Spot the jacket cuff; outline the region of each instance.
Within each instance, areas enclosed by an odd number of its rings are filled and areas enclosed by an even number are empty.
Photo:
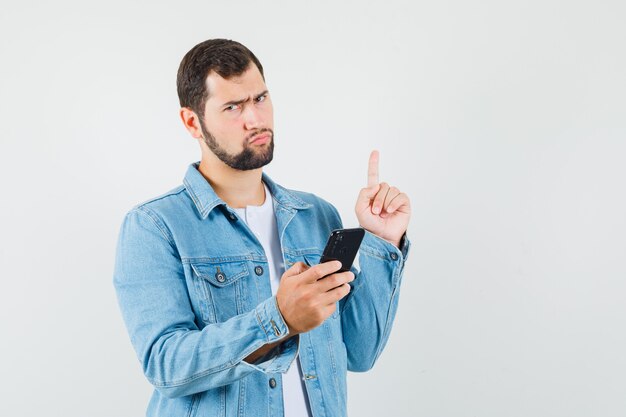
[[[253,364],[248,363],[244,361],[243,364],[251,367],[265,373],[283,373],[287,371],[299,352],[299,335],[287,339],[289,334],[288,327],[278,309],[276,297],[271,297],[257,306],[255,310],[257,319],[261,329],[265,332],[267,343],[276,343],[285,338],[285,340],[262,357]]]
[[[283,338],[288,335],[289,331],[288,327],[278,308],[276,297],[274,296],[259,304],[255,309],[258,322],[266,334],[268,343],[273,343]]]
[[[389,242],[366,230],[365,231],[365,235],[360,250],[367,254],[393,263],[397,262],[401,269],[402,269],[407,259],[411,244],[406,233],[403,236],[400,241],[400,248],[397,247]]]

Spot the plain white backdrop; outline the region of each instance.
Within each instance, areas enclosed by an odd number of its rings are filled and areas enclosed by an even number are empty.
[[[267,172],[282,185],[315,193],[335,203],[348,227],[357,225],[352,209],[358,190],[366,184],[367,155],[372,148],[381,150],[381,179],[396,185],[412,197],[413,216],[409,231],[413,246],[405,276],[396,324],[385,352],[371,373],[349,375],[350,416],[498,417],[507,416],[622,416],[626,414],[626,220],[625,169],[626,141],[626,6],[622,0],[440,1],[198,2],[113,1],[103,2],[2,2],[0,13],[0,171],[2,186],[0,258],[1,287],[0,416],[124,417],[144,415],[151,388],[144,379],[124,327],[112,285],[114,250],[123,215],[134,205],[180,184],[188,164],[199,159],[199,149],[178,120],[175,78],[180,59],[194,44],[211,37],[227,37],[244,43],[262,60],[274,105],[277,152]]]

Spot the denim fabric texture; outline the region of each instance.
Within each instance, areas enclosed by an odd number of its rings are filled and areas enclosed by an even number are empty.
[[[403,270],[410,243],[404,236],[402,250],[366,231],[359,253],[359,267],[349,295],[340,301],[335,313],[314,330],[292,337],[272,295],[266,259],[262,246],[239,216],[219,198],[194,163],[190,165],[182,185],[161,196],[134,207],[125,217],[120,232],[113,280],[124,321],[145,376],[155,388],[146,415],[166,417],[199,416],[265,417],[283,415],[281,376],[299,357],[313,417],[346,416],[346,371],[367,371],[373,366],[387,342],[397,308]],[[313,194],[287,190],[262,174],[274,200],[279,235],[286,269],[300,261],[313,265],[318,263],[330,232],[343,227],[338,212],[332,205]],[[243,359],[264,345],[281,341],[277,347],[252,365]]]

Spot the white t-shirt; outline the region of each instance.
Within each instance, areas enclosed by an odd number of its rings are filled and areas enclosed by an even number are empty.
[[[234,208],[238,215],[243,219],[262,245],[268,262],[271,288],[273,296],[277,291],[281,277],[285,271],[285,267],[281,249],[272,195],[264,182],[265,200],[261,206],[248,206],[244,208]],[[282,377],[283,385],[284,417],[311,417],[306,390],[298,357]]]

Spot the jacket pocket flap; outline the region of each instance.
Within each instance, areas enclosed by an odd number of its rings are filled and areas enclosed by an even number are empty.
[[[191,266],[195,274],[199,277],[218,287],[226,287],[242,277],[249,275],[248,268],[246,262],[237,261],[239,262],[202,263],[192,263]]]
[[[313,266],[319,264],[322,254],[320,253],[307,253],[303,255],[305,261],[309,266]]]

